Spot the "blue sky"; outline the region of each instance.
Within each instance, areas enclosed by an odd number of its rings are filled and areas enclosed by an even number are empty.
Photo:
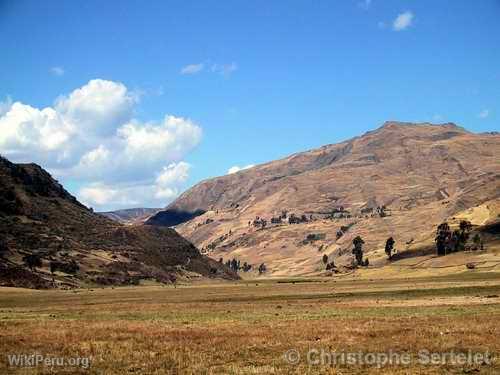
[[[15,161],[35,161],[46,167],[75,194],[86,203],[101,210],[134,205],[164,205],[184,189],[205,178],[226,174],[230,167],[257,164],[300,151],[343,140],[380,126],[385,120],[454,122],[476,132],[499,131],[500,90],[500,1],[282,1],[47,1],[0,1],[0,42],[3,47],[0,62],[0,116],[0,135],[16,125],[23,131],[29,128],[29,138],[17,139],[19,132],[0,138],[0,152]],[[117,101],[109,101],[109,113],[94,113],[87,107],[96,101],[85,102],[85,112],[71,93],[85,87],[86,98],[101,94],[106,98],[116,94]],[[28,121],[20,115],[5,117],[15,102],[40,110],[50,106],[62,120],[53,123],[53,115],[30,113]],[[87,158],[82,167],[82,157],[95,149],[119,162],[105,174]],[[149,155],[145,139],[152,143],[157,133],[175,152],[166,151],[167,155]],[[124,135],[123,125],[130,121],[136,125],[127,128],[130,143],[140,141],[143,148],[131,155],[116,139]],[[115,122],[100,150],[102,133],[93,127],[85,140],[89,122],[105,127]],[[161,194],[147,189],[165,171]],[[167,114],[179,119],[166,126],[162,121]],[[62,127],[66,128],[57,139],[48,139]],[[87,86],[91,80],[100,80],[101,84]],[[47,139],[47,144],[35,144],[37,139]],[[20,117],[31,124],[21,127]],[[24,113],[26,108],[17,107],[16,113]],[[183,126],[172,136],[174,126]],[[150,133],[140,132],[149,125]]]

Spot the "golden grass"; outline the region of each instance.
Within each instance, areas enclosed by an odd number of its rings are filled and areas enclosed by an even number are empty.
[[[364,366],[309,366],[304,359],[308,350],[382,352],[408,352],[414,356],[422,349],[438,352],[455,351],[500,352],[499,326],[500,304],[500,276],[486,273],[467,277],[396,280],[273,280],[219,284],[215,283],[176,287],[152,286],[69,291],[29,291],[17,289],[0,289],[0,374],[38,374],[61,373],[120,374],[342,374],[350,373],[399,374],[429,373],[436,374],[476,371],[493,374],[500,372],[500,363],[465,366],[419,366],[416,362],[409,367],[389,366],[380,368]],[[6,354],[35,353],[56,357],[91,357],[91,367],[87,370],[75,367],[51,368],[46,367],[22,368],[9,366]],[[294,348],[303,356],[301,362],[295,366],[284,361],[283,353]]]

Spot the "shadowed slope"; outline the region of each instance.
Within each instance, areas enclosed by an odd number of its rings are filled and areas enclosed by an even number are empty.
[[[0,157],[0,285],[35,287],[72,286],[99,284],[134,284],[143,279],[150,279],[162,282],[171,282],[200,276],[234,278],[234,274],[218,263],[200,254],[194,245],[181,237],[172,229],[147,226],[124,226],[91,211],[81,204],[44,170],[35,164],[14,164]],[[23,258],[34,255],[42,261],[32,272],[24,265]],[[49,271],[52,263],[54,274]]]

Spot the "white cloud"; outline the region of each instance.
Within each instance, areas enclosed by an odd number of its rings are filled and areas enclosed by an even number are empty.
[[[243,170],[251,168],[255,166],[254,164],[252,164],[245,166],[241,167],[237,166],[234,166],[228,169],[227,174],[233,174]]]
[[[17,161],[29,162],[34,158],[44,165],[52,166],[56,164],[62,164],[70,162],[73,150],[69,141],[76,132],[75,124],[68,123],[61,114],[49,107],[41,110],[15,101],[0,119],[0,150],[5,156],[10,157]]]
[[[399,14],[396,18],[393,23],[393,30],[397,31],[401,31],[406,29],[411,26],[412,22],[413,22],[414,14],[410,11],[406,11],[406,12]]]
[[[202,63],[198,63],[200,64],[190,64],[183,67],[180,72],[181,74],[186,75],[186,74],[190,75],[199,73],[204,70],[204,64]]]
[[[165,203],[177,197],[180,193],[182,184],[188,179],[191,166],[187,163],[182,161],[178,163],[172,163],[162,169],[154,181],[134,184],[108,184],[100,182],[92,183],[80,189],[78,195],[86,205],[94,207],[128,207],[137,206],[156,207],[165,205]]]
[[[157,198],[170,199],[178,195],[178,186],[183,183],[188,179],[189,175],[189,171],[191,167],[189,163],[183,162],[177,163],[172,163],[168,166],[163,168],[163,169],[156,179],[155,182],[155,197]]]
[[[483,119],[487,118],[490,114],[490,111],[487,109],[485,109],[481,111],[478,115],[479,118]]]
[[[208,72],[219,74],[225,77],[228,77],[238,69],[238,65],[234,62],[226,64],[222,64],[214,63],[210,65],[209,61],[206,68],[205,63],[194,64],[190,64],[185,66],[180,69],[180,74],[185,75],[192,75],[197,74],[205,70],[205,67]]]
[[[57,99],[54,106],[40,109],[19,102],[5,101],[0,107],[0,153],[16,162],[35,162],[48,169],[60,179],[75,181],[83,186],[78,195],[84,201],[99,208],[112,208],[119,206],[139,205],[143,202],[162,206],[178,194],[182,183],[186,181],[189,171],[189,165],[182,161],[186,154],[200,143],[202,136],[202,129],[190,119],[167,115],[160,122],[142,122],[133,118],[134,107],[139,100],[138,96],[130,91],[121,83],[101,80],[94,80],[66,96]]]
[[[63,96],[57,99],[55,106],[56,111],[64,115],[68,120],[79,125],[78,129],[84,132],[92,131],[99,135],[112,134],[119,125],[131,118],[134,105],[139,101],[138,94],[129,91],[122,83],[98,79],[90,81],[82,87],[73,91],[69,96]]]
[[[64,68],[59,66],[55,66],[50,69],[50,73],[56,76],[63,76],[65,74],[65,70]]]
[[[84,203],[89,206],[98,205],[115,204],[120,203],[120,205],[126,205],[133,202],[129,200],[125,199],[119,197],[119,190],[113,188],[102,183],[93,183],[79,190],[79,195]]]
[[[238,65],[234,62],[233,62],[229,64],[213,64],[211,68],[212,72],[220,74],[226,77],[230,76],[230,75],[238,69]]]
[[[9,96],[8,95],[4,101],[0,101],[0,117],[4,115],[11,107],[13,103],[12,98]]]

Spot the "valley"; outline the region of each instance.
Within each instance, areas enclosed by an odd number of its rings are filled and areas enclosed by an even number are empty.
[[[472,364],[426,364],[417,362],[420,351],[468,353],[500,352],[498,320],[500,316],[500,273],[485,269],[445,276],[433,272],[403,274],[388,272],[391,276],[380,278],[366,270],[339,278],[297,278],[273,280],[198,283],[173,286],[155,285],[116,288],[39,291],[0,287],[0,350],[4,353],[39,353],[47,356],[88,358],[90,368],[73,367],[64,369],[74,374],[113,374],[136,373],[159,374],[400,374],[406,373],[449,374],[475,373],[494,374],[500,371],[498,359],[493,353],[491,364],[482,361]],[[360,364],[351,365],[316,363],[318,356],[313,356],[308,364],[307,353],[321,352],[406,353],[413,359],[406,367],[387,364],[380,367]],[[25,369],[8,366],[6,356],[0,358],[0,373],[23,374]],[[39,366],[37,374],[50,373],[50,369]],[[300,357],[289,357],[292,352]]]

